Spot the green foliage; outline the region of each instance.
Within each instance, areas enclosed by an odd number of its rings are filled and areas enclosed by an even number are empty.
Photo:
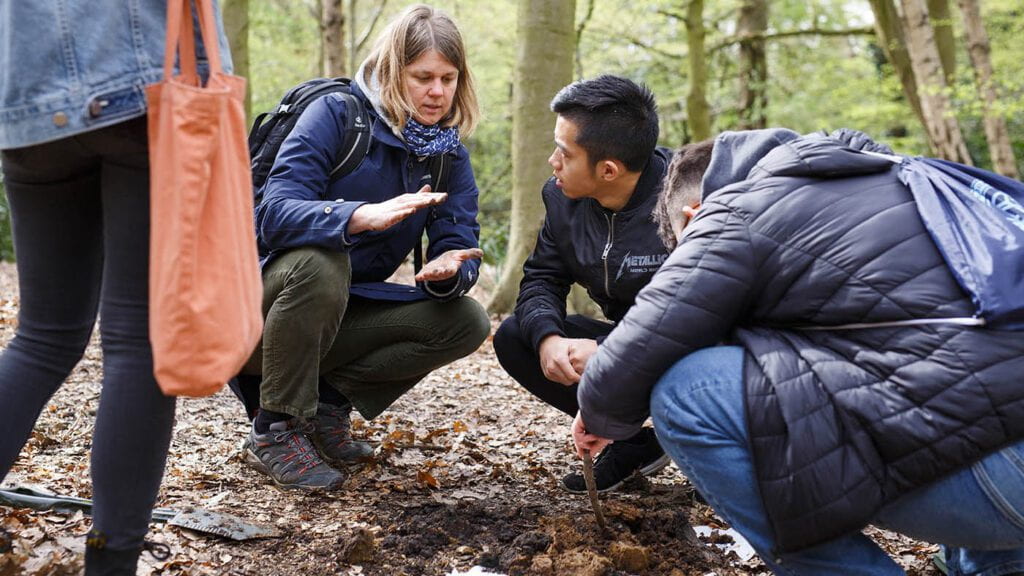
[[[807,34],[768,40],[768,117],[770,125],[787,127],[802,132],[850,127],[860,129],[904,153],[928,153],[924,132],[905,100],[892,68],[881,59],[873,35],[825,36]],[[583,28],[579,47],[578,76],[592,77],[602,73],[620,74],[650,86],[659,100],[663,146],[677,146],[689,140],[685,104],[688,82],[686,31],[682,18],[686,3],[675,0],[596,0],[587,20],[588,0],[577,0],[577,21]],[[489,262],[501,264],[507,240],[511,182],[511,94],[516,45],[516,3],[512,0],[443,0],[432,3],[455,17],[466,41],[470,65],[475,75],[484,120],[467,142],[480,190],[482,241]],[[261,0],[249,3],[250,87],[254,114],[272,109],[287,89],[303,80],[320,75],[319,33],[314,0]],[[1024,65],[1019,40],[1024,34],[1024,11],[1019,0],[986,0],[981,7],[990,39],[1001,113],[1006,118],[1017,162],[1024,174]],[[739,0],[707,1],[704,16],[709,75],[707,97],[711,105],[714,132],[736,128],[736,45],[732,40]],[[799,30],[822,29],[831,30],[870,26],[873,19],[866,0],[771,0],[768,34]],[[980,166],[990,167],[979,99],[963,39],[961,16],[955,8],[952,15],[958,42],[957,78],[951,92],[970,153]],[[13,259],[8,206],[0,173],[0,259]],[[361,62],[385,23],[408,3],[389,3],[355,59]],[[356,4],[355,28],[362,36],[381,0],[365,0]],[[550,148],[549,140],[534,145]],[[346,39],[353,28],[347,22]]]
[[[320,75],[319,42],[318,24],[304,2],[283,2],[260,0],[250,3],[249,50],[250,79],[249,86],[252,96],[252,111],[254,115],[272,109],[290,87],[303,81]]]
[[[15,256],[12,236],[10,212],[7,195],[6,195],[3,177],[3,173],[0,171],[0,260],[5,261],[15,261]]]
[[[768,124],[806,132],[847,127],[862,130],[904,153],[927,154],[926,139],[891,67],[880,57],[875,36],[858,33],[845,36],[805,34],[768,39]],[[596,0],[588,18],[589,0],[577,0],[577,24],[582,26],[577,74],[585,78],[608,72],[646,83],[658,96],[663,146],[677,146],[689,140],[685,102],[689,87],[684,3],[677,0]],[[485,118],[468,142],[480,191],[482,240],[489,261],[499,263],[505,252],[511,184],[511,95],[516,46],[516,4],[511,0],[444,0],[432,3],[450,13],[461,26]],[[319,36],[310,1],[268,0],[250,3],[251,80],[254,113],[272,108],[290,85],[319,74]],[[1018,43],[1024,32],[1020,0],[985,0],[983,6],[1002,112],[1007,119],[1016,155],[1024,173],[1024,60]],[[704,18],[708,64],[707,100],[711,103],[714,133],[737,127],[737,46],[733,37],[739,0],[706,1]],[[768,35],[794,31],[861,29],[872,26],[873,18],[867,0],[770,0]],[[988,151],[981,120],[981,108],[962,38],[961,15],[954,5],[953,16],[958,42],[957,80],[952,93],[970,151],[979,164],[988,168]],[[356,29],[362,34],[380,0],[357,2]],[[409,3],[389,3],[370,38],[375,38],[386,21]],[[368,45],[359,52],[357,60],[364,58]],[[534,145],[550,148],[549,140]]]

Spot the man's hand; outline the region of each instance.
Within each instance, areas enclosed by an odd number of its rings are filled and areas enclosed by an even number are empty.
[[[580,413],[577,413],[572,425],[572,436],[578,457],[582,458],[586,451],[593,455],[598,453],[614,441],[587,432]]]
[[[539,357],[542,370],[546,378],[552,381],[568,386],[577,383],[582,375],[574,369],[570,356],[570,347],[572,340],[553,334],[541,340],[539,350]]]
[[[482,258],[484,253],[480,248],[473,248],[471,249],[460,249],[447,251],[424,265],[420,271],[415,277],[415,281],[440,281],[448,279],[457,274],[463,262],[467,260],[478,259]]]
[[[573,368],[579,376],[582,376],[587,363],[590,357],[596,352],[598,345],[597,340],[587,339],[569,339],[569,356],[571,364]]]
[[[443,203],[447,198],[447,194],[430,192],[430,186],[424,186],[421,190],[415,193],[409,193],[394,197],[384,202],[363,204],[352,213],[347,228],[348,234],[352,235],[371,230],[379,231],[389,228],[422,209]]]
[[[541,340],[539,352],[541,367],[545,377],[552,381],[568,386],[576,383],[580,380],[587,362],[597,349],[597,340],[585,339],[574,339],[566,338],[556,335],[550,335]]]

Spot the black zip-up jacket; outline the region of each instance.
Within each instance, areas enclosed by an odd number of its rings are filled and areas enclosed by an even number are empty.
[[[565,335],[566,298],[573,283],[582,285],[610,321],[618,322],[633,304],[636,296],[667,257],[667,252],[657,234],[657,227],[651,216],[671,154],[667,148],[656,148],[638,180],[636,189],[625,207],[617,212],[606,210],[593,198],[569,199],[556,187],[554,178],[549,179],[542,190],[546,216],[533,253],[524,265],[524,274],[515,310],[522,331],[537,350],[541,340],[550,334]]]

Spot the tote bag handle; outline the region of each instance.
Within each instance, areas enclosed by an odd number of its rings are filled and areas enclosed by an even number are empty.
[[[165,81],[173,78],[175,56],[178,55],[182,81],[191,85],[199,85],[195,40],[191,5],[196,4],[200,28],[201,38],[206,54],[211,74],[219,74],[223,72],[216,29],[216,23],[211,0],[168,0],[167,23],[163,76]]]

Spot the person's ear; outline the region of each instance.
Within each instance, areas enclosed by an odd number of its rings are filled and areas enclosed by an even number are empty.
[[[688,205],[683,207],[681,211],[682,213],[682,217],[677,230],[675,229],[677,240],[681,237],[683,232],[697,213],[700,207],[700,203],[699,202],[694,205]]]
[[[597,169],[599,178],[604,181],[609,182],[613,181],[623,174],[625,169],[624,165],[620,162],[610,159],[599,161]]]

